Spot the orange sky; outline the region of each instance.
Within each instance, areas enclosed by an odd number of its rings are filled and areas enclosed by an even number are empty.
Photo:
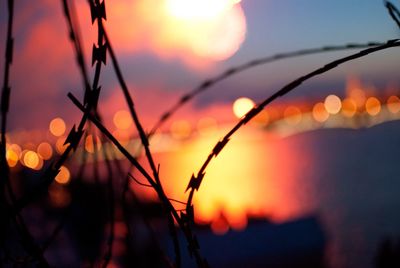
[[[183,93],[191,89],[206,78],[216,74],[229,66],[249,60],[255,55],[262,56],[286,49],[291,44],[295,48],[297,43],[289,40],[290,35],[283,36],[287,27],[283,24],[273,23],[277,19],[274,8],[284,8],[288,12],[296,12],[296,7],[285,4],[274,4],[231,1],[226,0],[227,8],[208,21],[202,18],[198,18],[189,20],[172,12],[155,0],[121,1],[106,2],[107,16],[105,23],[125,76],[135,98],[139,103],[139,112],[146,118],[152,117],[153,123],[159,115]],[[69,127],[78,120],[80,114],[65,96],[69,91],[81,97],[82,88],[74,57],[74,52],[67,35],[67,29],[60,2],[49,0],[37,0],[34,5],[24,2],[16,2],[14,31],[15,47],[14,59],[11,71],[11,100],[9,129],[25,128],[29,129],[46,127],[51,119],[58,116],[65,118]],[[326,61],[313,58],[309,61],[302,59],[288,65],[278,64],[270,69],[257,69],[244,76],[240,75],[223,83],[208,94],[201,97],[188,109],[196,112],[201,108],[203,113],[208,104],[214,107],[208,111],[224,118],[231,118],[231,112],[227,107],[238,97],[249,96],[256,100],[266,97],[283,83],[302,74],[307,67],[318,65]],[[118,106],[125,107],[118,92],[118,87],[108,59],[108,66],[103,68],[101,102],[116,111]],[[79,20],[88,65],[91,61],[91,50],[96,34],[96,24],[92,26],[86,1],[78,0],[75,7],[79,12]],[[376,60],[367,63],[361,62],[337,72],[328,81],[331,85],[334,78],[336,88],[327,87],[328,90],[339,90],[345,79],[342,74],[350,70],[364,70],[371,67]],[[385,65],[391,66],[394,61],[390,53],[382,56]],[[160,100],[160,104],[150,109],[148,103],[152,100]],[[229,112],[214,112],[218,105]],[[294,22],[299,28],[304,22],[306,18]],[[382,35],[388,35],[390,29],[385,25]],[[5,22],[1,21],[1,33],[4,33]],[[309,45],[314,47],[323,41],[319,40]],[[273,30],[282,37],[270,35]],[[4,50],[4,42],[0,42],[0,50]],[[109,100],[117,100],[118,103],[111,105]],[[326,80],[321,79],[318,85],[325,84]],[[371,38],[376,37],[376,32],[371,32]],[[201,16],[210,17],[212,13],[203,15],[200,11]],[[275,31],[276,25],[280,25],[279,31]],[[226,61],[217,61],[228,56]],[[377,65],[374,70],[383,70]],[[94,71],[88,66],[92,76]],[[0,6],[3,14],[6,9]],[[364,18],[361,12],[359,20]],[[282,45],[276,45],[279,39]]]
[[[14,33],[15,39],[15,55],[11,73],[11,85],[13,90],[11,97],[11,114],[27,113],[24,118],[14,117],[10,122],[10,129],[27,128],[44,128],[52,118],[59,116],[64,117],[69,126],[79,118],[79,113],[65,96],[70,90],[77,96],[81,95],[81,79],[77,70],[72,46],[68,39],[66,23],[59,1],[38,0],[34,6],[30,6],[25,3],[17,3],[16,8]],[[153,0],[137,1],[124,0],[115,2],[106,3],[107,13],[106,26],[117,54],[123,66],[127,55],[150,55],[169,65],[177,65],[193,75],[203,74],[213,69],[216,61],[230,56],[237,50],[244,39],[246,26],[243,12],[238,4],[229,7],[212,20],[200,22],[180,21],[169,13],[165,5]],[[131,80],[128,74],[132,71],[129,67],[124,70],[135,100],[140,95],[139,107],[144,117],[154,119],[179,97],[179,93],[189,89],[171,84],[174,92],[162,92],[166,90],[161,78],[167,75],[159,72],[156,68],[148,67],[150,72],[145,71],[148,78],[154,76],[150,85],[142,86]],[[86,1],[80,0],[76,4],[87,63],[91,62],[90,58],[92,45],[96,40],[97,26],[91,24],[89,8]],[[124,103],[118,94],[118,89],[114,80],[109,78],[114,75],[108,65],[103,71],[104,77],[101,82],[103,86],[101,101],[108,112],[111,105],[113,110],[117,110],[117,106],[123,107]],[[218,47],[215,43],[225,43],[224,47]],[[150,105],[160,101],[156,109]],[[31,109],[39,104],[40,109]],[[197,35],[203,37],[196,42]],[[117,101],[111,104],[110,100]],[[93,73],[89,65],[90,73]],[[63,109],[57,109],[61,105]]]

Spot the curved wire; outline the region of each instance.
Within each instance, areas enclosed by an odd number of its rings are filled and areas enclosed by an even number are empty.
[[[378,42],[369,42],[367,43],[350,43],[343,45],[339,45],[325,46],[314,48],[297,50],[284,53],[280,53],[262,58],[255,59],[240,65],[228,69],[215,77],[205,80],[196,87],[187,93],[181,96],[178,101],[162,114],[159,120],[153,127],[149,133],[149,136],[152,136],[166,121],[184,105],[198,95],[220,82],[232,76],[247,70],[251,68],[280,60],[297,57],[327,52],[332,52],[353,49],[359,49],[377,46],[383,44]]]
[[[232,136],[243,126],[257,115],[269,104],[278,98],[287,94],[292,91],[306,81],[314,77],[327,72],[337,67],[342,64],[368,55],[372,53],[386,49],[400,46],[399,39],[390,40],[381,45],[363,50],[351,55],[333,61],[293,81],[282,88],[272,95],[261,102],[248,112],[214,147],[197,173],[197,175],[192,175],[187,188],[190,192],[187,201],[186,210],[194,212],[192,202],[195,191],[198,190],[205,175],[206,169],[213,158],[218,156],[218,155],[227,144]]]

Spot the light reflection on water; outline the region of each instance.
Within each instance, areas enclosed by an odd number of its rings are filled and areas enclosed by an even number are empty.
[[[201,221],[212,222],[222,211],[232,227],[245,224],[247,214],[258,216],[264,216],[276,221],[286,220],[304,213],[301,205],[296,200],[297,191],[293,187],[301,167],[309,161],[307,152],[300,152],[290,147],[291,145],[271,135],[260,129],[252,129],[244,130],[230,141],[228,146],[211,162],[199,191],[195,195],[194,203],[196,219]],[[167,193],[174,199],[186,200],[185,190],[193,172],[197,171],[210,152],[212,147],[224,131],[211,136],[203,137],[199,136],[191,140],[183,141],[181,145],[171,152],[157,153],[156,158],[160,165],[160,174]]]
[[[230,142],[226,148],[210,165],[199,191],[195,194],[194,205],[197,220],[211,222],[216,220],[222,211],[233,229],[245,228],[247,215],[265,216],[274,221],[280,222],[305,215],[316,215],[321,219],[329,241],[327,255],[332,267],[373,267],[373,259],[376,254],[378,245],[387,235],[400,237],[400,216],[396,213],[400,206],[398,194],[400,183],[397,179],[396,167],[400,159],[398,152],[400,145],[398,137],[400,130],[398,122],[391,122],[368,129],[359,130],[339,129],[314,131],[284,138],[273,136],[265,131],[251,127],[242,129]],[[220,133],[206,137],[199,136],[183,142],[172,151],[160,153],[155,156],[160,164],[160,173],[167,192],[173,198],[185,201],[187,197],[184,192],[191,175],[196,172],[224,131]]]

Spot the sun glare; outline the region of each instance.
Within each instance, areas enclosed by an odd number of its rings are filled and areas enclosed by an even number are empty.
[[[253,101],[250,99],[245,97],[241,97],[234,102],[233,107],[233,111],[234,115],[238,118],[242,118],[246,113],[252,109],[255,105],[254,101]]]
[[[243,11],[241,8],[238,0],[166,0],[165,4],[166,20],[166,25],[164,25],[168,30],[166,43],[172,41],[177,46],[184,48],[188,48],[195,54],[203,58],[214,60],[223,60],[229,58],[237,51],[244,40],[246,31],[246,23]]]
[[[221,0],[217,1],[213,0],[167,0],[167,10],[174,16],[181,19],[200,20],[206,20],[213,19],[219,16],[231,8],[240,1],[230,0]]]

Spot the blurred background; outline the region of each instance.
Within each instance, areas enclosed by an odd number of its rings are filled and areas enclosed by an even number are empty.
[[[383,252],[399,252],[400,225],[397,165],[399,161],[400,104],[399,51],[393,48],[348,63],[303,84],[294,91],[273,103],[237,133],[218,157],[211,163],[201,187],[194,197],[195,216],[202,248],[210,251],[210,263],[221,267],[230,265],[228,260],[212,255],[212,247],[223,241],[248,242],[251,249],[240,255],[241,249],[226,250],[226,258],[260,266],[268,262],[279,267],[285,258],[304,251],[305,260],[297,256],[292,260],[321,267],[377,267]],[[108,19],[104,22],[145,129],[149,131],[164,112],[185,94],[206,80],[215,77],[230,68],[256,59],[301,49],[352,43],[384,42],[399,37],[399,30],[380,0],[341,0],[329,2],[314,0],[298,2],[289,1],[231,0],[209,1],[155,0],[122,0],[105,2]],[[38,0],[34,2],[16,0],[14,20],[14,57],[11,69],[11,96],[7,140],[7,158],[16,186],[33,184],[50,162],[65,150],[64,142],[71,128],[81,118],[81,113],[67,98],[68,91],[83,98],[83,90],[60,1]],[[160,175],[168,196],[185,202],[185,190],[192,174],[197,172],[213,147],[249,109],[294,79],[354,51],[340,51],[297,57],[251,68],[216,84],[192,100],[169,119],[151,140],[151,148],[160,167]],[[68,209],[66,225],[46,252],[49,262],[75,266],[91,263],[101,250],[87,250],[93,243],[101,247],[106,239],[109,222],[100,209],[111,204],[96,185],[105,183],[104,157],[99,152],[103,147],[111,150],[110,160],[118,162],[122,171],[138,175],[120,153],[92,127],[75,153],[63,168],[50,188],[47,199],[25,210],[23,214],[34,237],[43,240]],[[101,75],[99,109],[106,126],[130,152],[135,153],[141,145],[108,58]],[[122,208],[115,205],[116,216],[113,266],[121,267],[130,262],[118,255],[126,256],[129,248],[125,242],[130,224],[148,242],[148,235],[134,217],[141,212],[130,208],[129,220],[122,221]],[[161,217],[153,190],[130,181],[128,205],[140,200],[160,240],[168,240],[167,229],[155,219]],[[93,44],[97,38],[97,27],[91,23],[90,10],[86,1],[74,1],[86,57],[89,64]],[[7,18],[6,0],[0,3],[0,52],[5,53]],[[114,176],[115,192],[122,191],[124,177]],[[85,223],[84,227],[75,225],[73,218]],[[278,255],[282,260],[272,261]],[[184,207],[176,203],[177,210]]]

